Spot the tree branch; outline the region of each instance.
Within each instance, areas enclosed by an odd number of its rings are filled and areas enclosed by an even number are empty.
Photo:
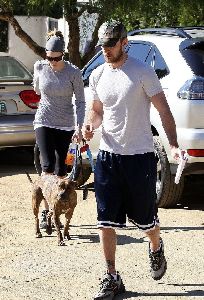
[[[12,14],[13,13],[7,12],[9,13],[4,12],[2,13],[0,13],[0,20],[6,21],[6,22],[10,23],[13,28],[15,33],[22,41],[26,43],[27,46],[35,52],[35,53],[43,58],[45,58],[46,52],[45,54],[45,49],[37,44],[22,28],[18,22]]]

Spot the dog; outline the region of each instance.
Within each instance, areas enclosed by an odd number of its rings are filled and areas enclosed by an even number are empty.
[[[57,234],[58,241],[58,245],[61,246],[65,245],[64,240],[70,240],[71,238],[69,234],[69,225],[75,208],[77,204],[77,194],[75,190],[76,186],[76,182],[71,180],[67,178],[63,179],[58,178],[56,175],[42,175],[33,183],[31,177],[27,174],[29,180],[33,185],[32,198],[32,205],[33,213],[35,217],[35,231],[37,239],[42,237],[39,226],[39,208],[42,200],[45,199],[49,206],[49,211],[47,215],[47,220],[46,233],[51,236],[52,230],[51,217],[53,219]],[[65,214],[66,222],[65,221],[63,236],[60,230],[60,215],[64,213]]]

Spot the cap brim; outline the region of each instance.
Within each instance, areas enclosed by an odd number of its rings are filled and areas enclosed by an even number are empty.
[[[114,47],[119,40],[119,38],[111,38],[107,39],[108,38],[104,39],[99,39],[97,45],[98,46],[113,47]]]

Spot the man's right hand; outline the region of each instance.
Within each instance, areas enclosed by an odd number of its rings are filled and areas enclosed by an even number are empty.
[[[82,131],[84,139],[88,141],[92,139],[94,135],[94,130],[92,125],[90,124],[86,124],[88,125],[84,125],[82,129]]]

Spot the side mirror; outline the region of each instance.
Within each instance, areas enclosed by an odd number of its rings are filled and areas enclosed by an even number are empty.
[[[160,79],[164,77],[168,74],[168,71],[165,69],[156,69],[155,71],[159,79]]]

